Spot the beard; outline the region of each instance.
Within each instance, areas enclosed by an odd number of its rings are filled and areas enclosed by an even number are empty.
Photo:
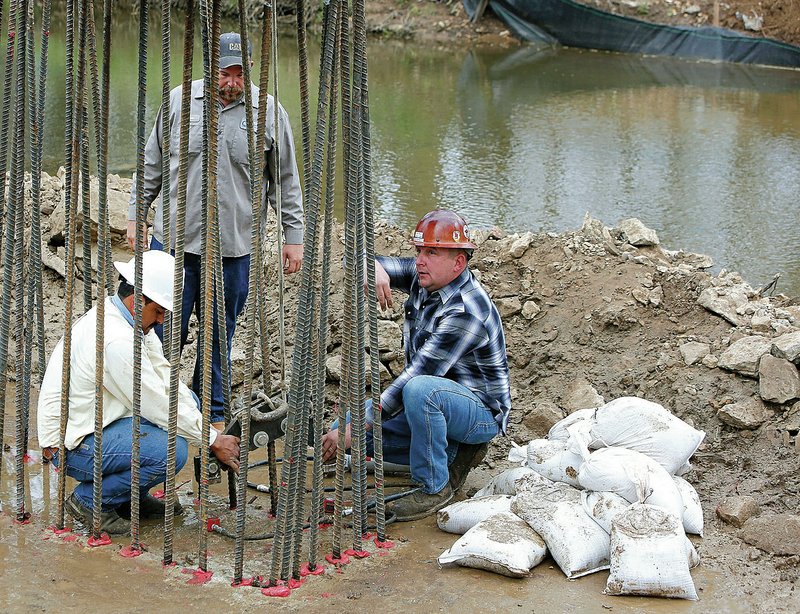
[[[230,103],[235,101],[239,99],[243,93],[243,88],[238,86],[231,85],[227,85],[219,88],[219,95],[220,99],[226,103]]]

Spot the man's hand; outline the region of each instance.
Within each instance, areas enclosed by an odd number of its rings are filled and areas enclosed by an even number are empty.
[[[333,429],[322,437],[323,463],[335,457],[337,449],[339,436],[338,429]],[[345,434],[345,449],[349,449],[351,444],[351,428],[350,424],[347,424]]]
[[[128,220],[127,225],[127,240],[129,247],[132,251],[135,251],[136,229],[136,220]],[[143,245],[142,246],[144,250],[147,250],[149,244],[148,237],[148,230],[147,225],[143,223],[142,228]]]
[[[375,264],[376,290],[377,299],[380,305],[381,309],[385,311],[393,306],[390,284],[390,279],[388,274],[380,263],[376,259]]]
[[[303,257],[303,245],[299,244],[286,244],[283,246],[282,261],[285,273],[290,274],[294,273],[300,270]]]
[[[220,462],[234,470],[235,473],[239,474],[239,458],[240,450],[239,446],[240,438],[230,435],[218,434],[214,442],[210,447],[211,451]]]

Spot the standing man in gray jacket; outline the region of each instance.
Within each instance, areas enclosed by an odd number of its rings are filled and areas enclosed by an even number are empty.
[[[228,347],[227,368],[230,369],[230,352],[237,316],[243,311],[248,293],[252,222],[251,171],[249,162],[241,39],[238,33],[225,33],[220,37],[219,82],[219,113],[217,187]],[[303,219],[302,196],[291,127],[286,111],[279,105],[279,118],[276,135],[273,119],[275,101],[270,94],[260,98],[258,88],[250,82],[254,121],[259,105],[266,104],[267,122],[264,163],[258,178],[267,184],[267,199],[276,208],[276,185],[274,173],[279,168],[282,197],[282,223],[285,240],[282,255],[284,271],[292,274],[300,269],[303,252]],[[200,312],[201,255],[203,251],[201,186],[202,174],[204,85],[202,80],[192,81],[188,153],[185,246],[185,277],[182,307],[181,346],[187,341],[189,320],[193,310]],[[162,109],[157,117],[145,149],[143,206],[149,209],[155,203],[151,249],[162,249],[164,237],[162,179]],[[170,135],[170,205],[172,248],[174,247],[179,165],[181,85],[171,91],[168,124]],[[223,423],[223,397],[221,364],[215,311],[212,360],[212,423]],[[134,181],[128,214],[127,238],[131,248],[135,248],[137,187]],[[199,395],[201,364],[197,355],[192,388]],[[276,160],[276,144],[280,159]]]

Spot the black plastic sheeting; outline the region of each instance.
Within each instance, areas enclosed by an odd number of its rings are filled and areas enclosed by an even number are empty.
[[[689,27],[653,24],[632,18],[613,14],[569,0],[489,0],[489,7],[511,30],[515,35],[524,40],[550,44],[559,43],[565,46],[643,54],[795,68],[800,67],[800,47],[767,38],[757,38],[728,29],[712,27]],[[462,0],[468,15],[472,17],[481,0]]]

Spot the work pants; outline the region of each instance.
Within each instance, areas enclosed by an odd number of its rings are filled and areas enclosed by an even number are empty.
[[[103,428],[102,445],[102,511],[110,511],[131,500],[132,417],[120,419]],[[167,458],[167,432],[147,420],[140,419],[140,492],[143,496],[152,488],[166,480]],[[93,509],[93,496],[95,436],[91,434],[83,439],[76,449],[67,451],[66,474],[79,482],[74,494],[88,509]],[[179,435],[176,439],[176,474],[185,465],[188,454],[188,443]],[[57,453],[52,461],[57,467],[60,460]]]
[[[448,466],[455,458],[459,443],[476,444],[488,442],[500,432],[500,427],[493,414],[474,393],[462,385],[446,378],[425,375],[414,377],[407,382],[402,391],[403,411],[382,424],[384,461],[410,466],[412,480],[420,484],[423,491],[429,494],[437,493],[447,485],[449,478]],[[374,455],[372,431],[368,430],[366,438],[367,454]],[[367,400],[367,422],[372,424],[372,406]]]

